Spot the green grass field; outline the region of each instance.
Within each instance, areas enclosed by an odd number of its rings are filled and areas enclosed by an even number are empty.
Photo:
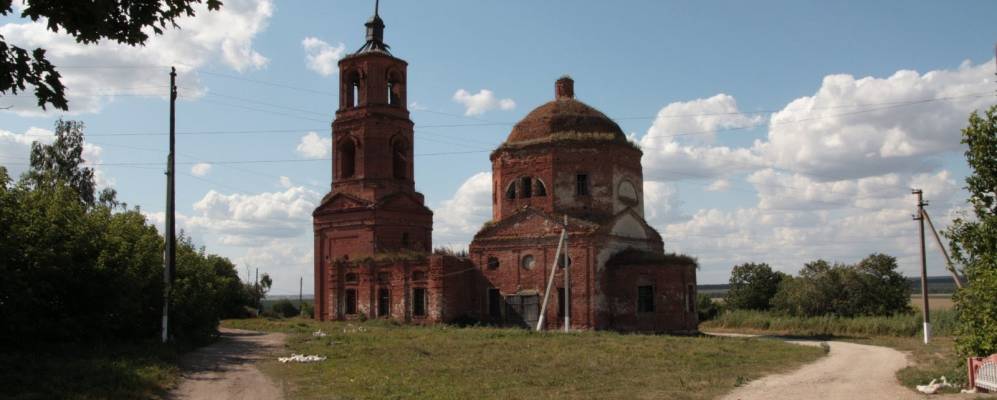
[[[288,397],[297,399],[342,398],[512,399],[519,398],[631,398],[708,399],[728,391],[738,385],[773,372],[791,369],[824,355],[821,349],[756,339],[624,334],[603,332],[561,333],[537,333],[525,330],[477,327],[459,328],[444,325],[427,327],[402,326],[380,321],[360,323],[318,322],[302,319],[277,320],[249,319],[223,321],[225,327],[290,333],[286,353],[318,354],[329,358],[325,362],[310,364],[281,364],[274,360],[262,362],[261,369],[289,391]],[[313,337],[311,333],[320,329],[328,333],[328,337]]]

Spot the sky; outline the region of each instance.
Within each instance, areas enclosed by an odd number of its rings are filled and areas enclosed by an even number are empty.
[[[610,115],[642,149],[647,220],[663,235],[666,251],[685,253],[700,260],[699,283],[726,283],[732,265],[761,261],[790,274],[814,259],[853,263],[877,251],[897,257],[901,273],[917,277],[920,265],[912,188],[923,188],[930,215],[940,230],[968,211],[964,179],[968,172],[959,135],[970,113],[997,104],[994,59],[997,1],[932,2],[632,1],[384,1],[380,13],[386,24],[385,38],[394,55],[408,61],[408,105],[415,125],[415,184],[434,213],[434,246],[464,248],[491,213],[489,152],[505,139],[513,124],[534,108],[552,99],[554,80],[567,73],[575,79],[576,98]],[[64,78],[70,101],[70,111],[40,110],[31,95],[4,95],[0,121],[0,162],[17,176],[26,169],[31,141],[50,142],[56,118],[80,120],[86,124],[86,157],[101,187],[113,187],[128,207],[138,207],[160,228],[164,221],[169,67],[177,67],[180,98],[177,105],[177,223],[196,243],[235,261],[243,277],[257,269],[274,277],[273,294],[297,294],[300,278],[307,294],[313,289],[311,212],[330,186],[330,126],[337,104],[338,60],[363,45],[365,21],[372,15],[373,1],[225,0],[220,12],[197,7],[197,15],[136,48],[107,42],[86,46],[16,14],[0,19],[0,36],[24,48],[43,47]],[[945,274],[940,253],[928,237],[929,275]]]

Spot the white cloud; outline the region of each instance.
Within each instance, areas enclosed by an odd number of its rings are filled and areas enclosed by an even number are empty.
[[[332,46],[324,41],[314,37],[307,37],[301,42],[306,55],[306,66],[310,69],[318,73],[323,76],[329,76],[335,74],[338,70],[338,61],[344,54],[346,50],[344,43],[340,43],[336,46]]]
[[[722,192],[727,190],[730,186],[729,180],[725,179],[718,179],[713,182],[708,186],[707,186],[705,190],[713,192]]]
[[[332,143],[331,138],[326,138],[320,137],[315,131],[309,131],[306,135],[302,136],[299,143],[296,148],[296,152],[305,158],[316,159],[327,157],[331,151]]]
[[[660,110],[651,126],[639,142],[644,154],[642,161],[645,176],[659,181],[675,181],[691,179],[710,179],[720,177],[730,173],[757,168],[764,164],[763,160],[748,149],[723,146],[713,146],[708,144],[716,130],[754,127],[761,122],[761,117],[739,114],[735,98],[725,94],[719,94],[709,98],[671,103]]]
[[[310,231],[311,214],[321,197],[318,193],[303,187],[291,187],[282,192],[268,192],[256,194],[233,194],[227,195],[211,190],[200,200],[192,205],[196,214],[190,217],[188,223],[190,229],[213,233],[224,244],[245,246],[276,238],[288,238],[298,236]]]
[[[292,187],[293,183],[289,177],[285,176],[280,176],[279,178],[279,182],[280,186],[286,189]]]
[[[434,246],[441,246],[455,245],[459,247],[465,246],[480,228],[484,222],[491,220],[492,212],[492,178],[490,172],[478,172],[464,181],[451,198],[443,201],[434,211]]]
[[[960,149],[959,132],[971,111],[993,104],[991,87],[994,64],[993,60],[976,66],[967,61],[954,70],[936,70],[921,74],[915,71],[901,70],[886,78],[865,77],[858,79],[850,75],[828,75],[814,95],[799,98],[791,102],[781,111],[771,116],[767,141],[756,142],[753,151],[775,166],[814,176],[824,180],[873,176],[894,172],[917,170],[924,171],[935,167],[935,155]]]
[[[645,218],[651,225],[658,225],[688,219],[688,217],[681,214],[680,208],[682,203],[679,198],[679,194],[677,189],[673,183],[650,181],[645,181],[643,185],[643,191],[645,210]]]
[[[501,99],[497,98],[491,90],[481,89],[477,94],[472,94],[464,89],[459,89],[453,96],[454,101],[461,104],[465,107],[465,115],[470,116],[481,115],[488,111],[496,109],[505,110],[513,110],[516,106],[515,101],[509,98]]]
[[[195,164],[191,167],[191,174],[198,177],[202,177],[206,175],[210,172],[212,168],[211,164],[202,162]]]
[[[219,61],[237,71],[262,68],[268,63],[268,59],[253,48],[253,41],[256,35],[265,30],[274,8],[271,0],[229,0],[217,11],[209,12],[204,4],[194,4],[196,16],[177,19],[180,29],[170,29],[160,36],[151,35],[145,46],[129,46],[105,40],[95,45],[78,44],[69,34],[47,30],[47,20],[18,23],[8,23],[0,26],[0,33],[9,43],[30,49],[39,47],[47,49],[47,56],[62,74],[70,103],[70,114],[97,112],[117,95],[124,94],[167,97],[168,91],[166,73],[170,65],[178,66],[178,83],[185,97],[197,97],[202,91],[195,70],[213,61]],[[12,112],[27,116],[47,114],[37,107],[31,90],[26,90],[25,96],[7,97]]]

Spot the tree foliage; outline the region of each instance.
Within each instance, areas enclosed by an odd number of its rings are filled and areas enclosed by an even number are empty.
[[[838,264],[831,264],[823,260],[818,260],[806,264],[801,270],[798,277],[788,277],[780,283],[778,290],[771,303],[775,310],[789,315],[810,317],[815,316],[833,315],[845,317],[866,316],[884,316],[910,312],[909,300],[910,290],[906,279],[898,271],[895,257],[882,254],[872,254],[854,265]]]
[[[149,38],[149,29],[154,34],[162,34],[164,29],[176,26],[176,18],[195,15],[193,5],[205,3],[209,10],[218,10],[223,3],[218,0],[114,0],[92,1],[32,0],[26,3],[19,16],[36,21],[44,19],[48,29],[54,32],[64,32],[73,36],[78,43],[90,44],[105,40],[130,45],[144,45]],[[33,87],[39,106],[45,109],[47,104],[62,110],[68,110],[68,102],[65,96],[65,87],[57,70],[46,58],[46,50],[39,48],[30,51],[7,43],[4,37],[0,35],[0,94],[16,94]],[[0,0],[0,15],[6,16],[14,13],[11,0]]]
[[[776,294],[779,284],[786,275],[780,272],[773,271],[768,264],[745,263],[732,268],[729,284],[729,290],[725,299],[725,306],[734,309],[742,309],[765,310],[769,308],[770,299]]]
[[[964,271],[967,282],[964,288],[957,290],[954,299],[959,321],[956,344],[964,355],[982,356],[997,353],[997,106],[993,106],[981,116],[976,112],[969,116],[969,125],[962,130],[962,143],[968,146],[965,155],[972,172],[966,179],[967,186],[970,196],[968,201],[972,207],[973,215],[957,218],[945,233],[949,239],[953,259],[964,266]]]
[[[66,341],[138,340],[157,337],[163,301],[163,239],[138,208],[129,210],[117,205],[113,192],[101,194],[105,201],[95,202],[93,173],[82,166],[82,123],[59,123],[73,129],[56,129],[59,135],[53,145],[34,145],[31,168],[16,185],[0,166],[0,277],[0,346],[38,342]],[[172,314],[175,322],[172,331],[175,338],[189,342],[201,342],[213,336],[219,320],[249,303],[231,261],[196,249],[187,237],[182,237],[178,247],[178,273]]]

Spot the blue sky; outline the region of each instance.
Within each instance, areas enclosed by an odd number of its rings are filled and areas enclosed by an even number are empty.
[[[791,2],[401,1],[385,0],[380,8],[393,54],[409,61],[409,102],[416,128],[416,181],[436,215],[435,244],[463,247],[490,214],[487,153],[506,137],[513,123],[553,96],[553,80],[565,73],[575,78],[577,97],[612,117],[643,146],[648,220],[665,236],[666,248],[700,258],[700,283],[725,282],[731,265],[749,261],[767,262],[785,272],[795,272],[804,262],[818,258],[851,263],[876,250],[897,256],[904,274],[916,273],[916,227],[910,219],[912,185],[924,188],[935,220],[945,226],[964,206],[963,179],[966,173],[958,131],[971,111],[996,103],[994,78],[997,2]],[[228,0],[220,13],[203,13],[141,49],[113,45],[83,46],[27,20],[4,18],[0,31],[8,41],[27,47],[45,47],[66,78],[72,103],[70,112],[40,112],[26,96],[6,97],[13,108],[0,114],[0,164],[22,172],[30,140],[48,140],[55,118],[79,119],[87,123],[88,156],[99,172],[101,184],[115,187],[121,199],[161,223],[164,200],[162,166],[166,147],[168,65],[180,69],[177,203],[180,226],[208,249],[275,276],[275,293],[295,293],[300,275],[311,288],[311,210],[328,188],[330,173],[326,142],[337,101],[335,60],[360,47],[372,4],[362,1],[308,1]],[[929,257],[931,274],[942,274],[940,259]]]

